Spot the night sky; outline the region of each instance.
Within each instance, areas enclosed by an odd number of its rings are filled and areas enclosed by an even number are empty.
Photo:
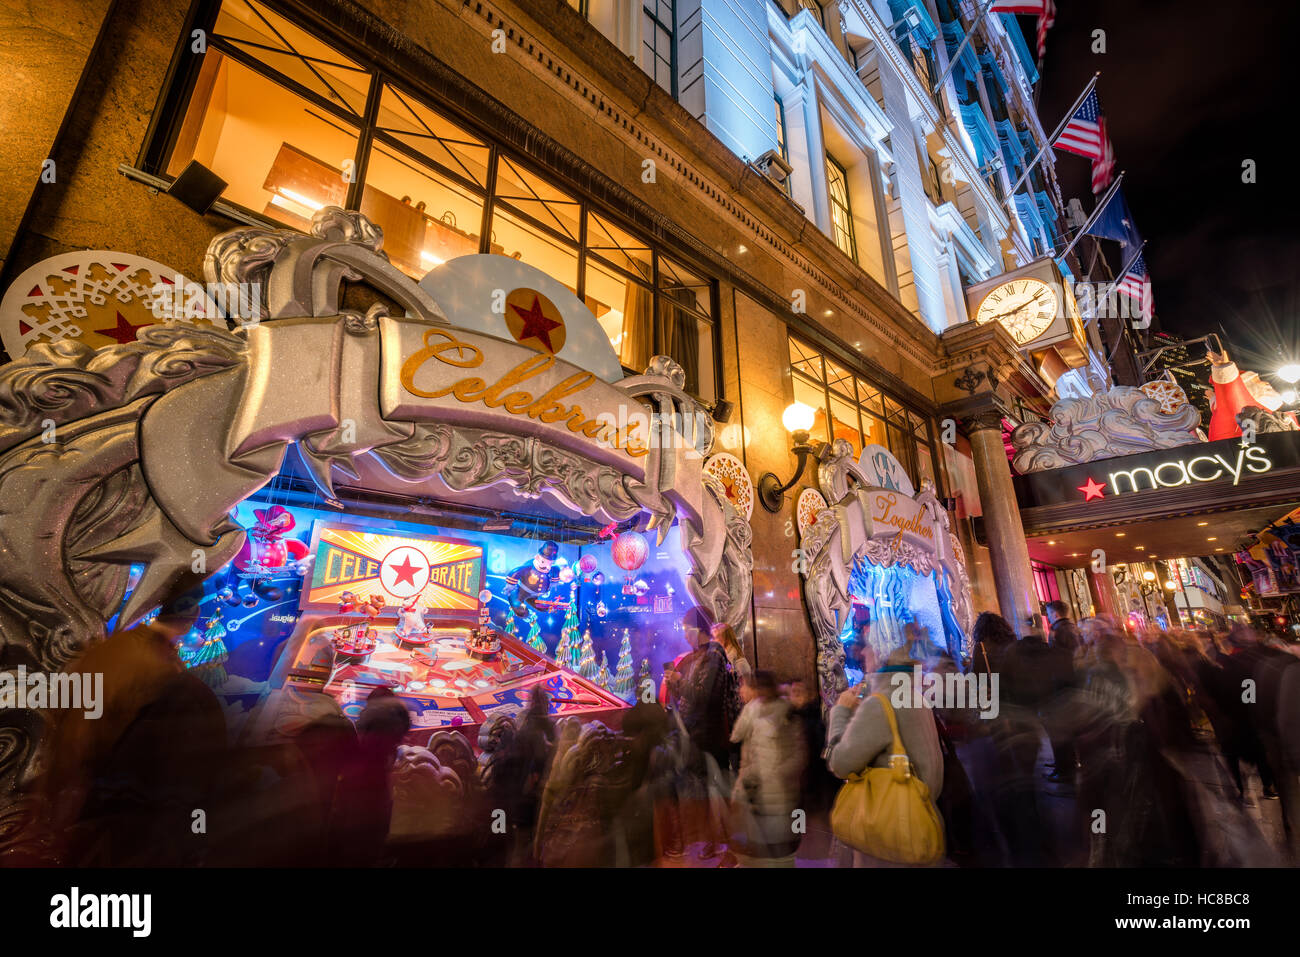
[[[1280,352],[1300,357],[1300,243],[1296,215],[1300,208],[1296,120],[1292,90],[1299,59],[1293,40],[1300,32],[1300,4],[1287,0],[1230,4],[1198,0],[1057,0],[1057,22],[1049,34],[1038,106],[1043,128],[1050,134],[1094,71],[1101,71],[1098,89],[1116,155],[1116,171],[1127,170],[1122,189],[1146,247],[1159,326],[1187,338],[1226,330],[1229,349],[1243,367],[1271,373],[1279,364]],[[1058,150],[1055,160],[1064,198],[1081,197],[1086,213],[1093,209],[1089,160]],[[1092,53],[1093,30],[1106,30],[1106,54]],[[1242,162],[1256,160],[1256,183],[1242,183]],[[1103,241],[1114,269],[1120,266],[1117,243]],[[1033,50],[1034,17],[1019,18]]]

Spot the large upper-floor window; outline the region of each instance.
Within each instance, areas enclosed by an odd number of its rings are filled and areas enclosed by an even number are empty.
[[[685,368],[688,390],[710,403],[716,396],[718,360],[715,346],[716,288],[714,280],[647,240],[482,135],[429,104],[372,65],[350,57],[253,0],[225,0],[210,28],[208,48],[191,82],[187,103],[172,127],[158,130],[172,145],[159,171],[174,176],[195,159],[228,182],[223,199],[285,225],[306,230],[314,213],[328,204],[360,210],[384,230],[384,250],[395,266],[415,278],[457,256],[482,253],[510,256],[532,264],[568,287],[592,310],[628,372],[643,372],[653,354],[670,355]]]
[[[832,237],[838,247],[856,262],[857,256],[853,217],[849,195],[847,175],[843,166],[827,152],[826,157],[826,173],[829,195],[832,231]]]
[[[789,165],[789,156],[785,113],[783,102],[778,94],[774,96],[776,127],[778,149],[782,159]],[[782,183],[782,187],[787,194],[791,194],[791,176],[786,176]]]
[[[899,460],[918,491],[923,480],[935,481],[935,463],[928,419],[908,409],[889,395],[829,356],[791,335],[787,340],[794,399],[817,410],[811,435],[814,440],[827,441],[843,438],[859,453],[867,445],[875,444],[886,448]]]
[[[676,64],[675,0],[643,0],[643,67],[655,81],[675,98],[677,97]]]

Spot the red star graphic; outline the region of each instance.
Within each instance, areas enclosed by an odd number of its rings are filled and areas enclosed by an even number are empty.
[[[121,313],[116,312],[116,325],[110,329],[97,330],[100,334],[113,339],[120,344],[127,344],[136,341],[136,331],[146,324],[138,326],[130,324]]]
[[[524,320],[524,325],[518,339],[521,343],[526,339],[535,338],[544,344],[547,351],[553,355],[555,351],[550,340],[550,330],[562,327],[562,323],[546,317],[542,310],[539,297],[535,295],[531,308],[526,311],[517,306],[512,304],[511,308]]]
[[[415,574],[419,569],[419,567],[411,563],[409,556],[405,556],[403,565],[393,565],[389,567],[397,574],[392,584],[395,587],[404,582],[414,585],[414,580]]]
[[[1078,487],[1078,490],[1083,492],[1085,496],[1085,501],[1090,501],[1094,499],[1100,499],[1104,498],[1104,485],[1097,483],[1089,476],[1087,483],[1083,486]]]

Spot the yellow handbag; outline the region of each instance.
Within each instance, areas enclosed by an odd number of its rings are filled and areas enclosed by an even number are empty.
[[[926,784],[912,772],[909,758],[904,749],[893,709],[885,696],[878,693],[871,696],[879,699],[890,726],[893,740],[889,768],[870,767],[849,777],[837,795],[831,814],[832,832],[844,843],[870,856],[894,863],[920,865],[934,864],[943,859],[945,850],[943,823]]]

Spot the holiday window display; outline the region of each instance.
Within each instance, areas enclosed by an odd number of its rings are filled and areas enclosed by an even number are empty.
[[[742,628],[749,604],[751,559],[748,527],[702,473],[697,448],[649,447],[644,432],[599,437],[585,426],[655,408],[670,421],[710,421],[685,389],[686,374],[671,358],[653,356],[643,373],[627,376],[590,310],[557,280],[524,263],[497,256],[465,256],[433,271],[417,286],[383,254],[383,231],[359,214],[327,206],[316,213],[306,231],[241,227],[214,238],[202,263],[207,283],[244,283],[260,292],[248,309],[254,321],[235,334],[215,325],[160,324],[136,329],[133,339],[39,341],[0,371],[8,401],[0,411],[0,467],[21,507],[0,515],[0,535],[28,557],[0,568],[0,586],[30,599],[25,622],[4,624],[40,660],[57,669],[113,627],[135,627],[164,607],[199,620],[218,601],[227,605],[227,671],[257,695],[292,682],[299,665],[313,674],[312,692],[330,682],[350,715],[362,707],[361,693],[385,685],[406,696],[416,727],[469,725],[518,706],[538,683],[570,712],[580,699],[612,700],[593,687],[569,695],[578,679],[526,645],[505,643],[491,666],[464,653],[466,634],[483,620],[482,591],[492,591],[487,628],[506,622],[499,583],[471,585],[467,566],[448,570],[412,542],[393,547],[391,557],[335,546],[277,566],[251,549],[234,582],[208,580],[189,594],[194,548],[202,548],[209,576],[226,573],[259,522],[284,539],[301,540],[311,502],[329,501],[366,534],[420,533],[414,522],[366,520],[341,506],[336,481],[369,501],[436,501],[451,508],[514,495],[520,515],[543,514],[654,533],[654,548],[673,551],[663,575],[715,618]],[[568,335],[544,344],[485,307],[481,292],[505,288],[515,301],[546,302]],[[428,624],[437,649],[402,648],[392,639],[399,609],[415,595],[437,614]],[[376,636],[376,647],[362,660],[333,666],[331,633],[340,626]],[[21,759],[0,773],[6,782],[43,756],[25,715],[7,715]],[[527,417],[519,404],[563,386],[566,419]],[[341,591],[352,591],[353,615],[374,594],[386,599],[369,621],[336,621]],[[61,456],[33,447],[48,418],[60,429]],[[295,528],[245,514],[253,504],[294,512]],[[363,313],[344,306],[344,281],[374,304]],[[638,658],[653,628],[641,618],[629,624]],[[488,403],[472,387],[475,381],[505,389],[504,402]],[[51,380],[66,390],[66,400],[51,408],[43,391]],[[667,597],[661,578],[641,572],[650,594]],[[297,498],[281,494],[278,482],[293,477]],[[537,611],[544,641],[554,616]],[[611,619],[623,612],[616,599],[606,602]],[[430,581],[435,570],[456,580]],[[464,534],[487,547],[487,535]]]

